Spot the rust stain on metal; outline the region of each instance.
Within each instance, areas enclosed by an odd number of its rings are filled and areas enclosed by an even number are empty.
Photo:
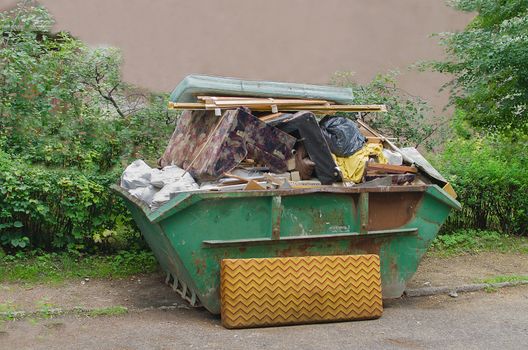
[[[313,247],[313,245],[304,243],[305,244],[295,245],[291,245],[287,248],[283,249],[278,249],[276,252],[276,256],[281,257],[303,256],[305,256],[310,255],[308,251],[309,249]]]
[[[247,192],[239,191],[205,192],[189,194],[192,196],[198,196],[205,199],[219,199],[226,198],[230,199],[234,198],[255,197],[289,196],[320,193],[341,193],[345,194],[366,192],[373,193],[409,193],[417,192],[419,193],[427,191],[427,185],[410,185],[408,186],[388,186],[366,187],[344,187],[322,186],[318,188],[279,190],[245,191]]]
[[[391,272],[391,275],[396,276],[398,275],[398,267],[396,261],[393,259],[391,259],[391,264],[390,262],[389,268]]]
[[[385,242],[385,239],[380,238],[364,237],[357,236],[359,237],[349,240],[348,245],[343,245],[338,241],[321,246],[321,243],[315,244],[310,244],[306,243],[297,245],[291,245],[286,248],[275,250],[275,256],[280,257],[305,256],[312,255],[319,255],[319,251],[329,255],[342,255],[362,253],[375,254],[379,254],[381,247]],[[312,248],[318,248],[317,253],[313,253]]]
[[[398,267],[397,257],[391,256],[389,260],[388,267],[387,275],[390,275],[389,280],[392,281],[390,285],[389,283],[388,289],[387,291],[394,287],[394,284],[398,284],[400,273],[401,272]]]
[[[358,239],[350,240],[349,245],[350,252],[358,251],[371,254],[375,254],[379,255],[380,250],[382,243],[383,245],[384,240],[379,238],[363,237],[358,237]]]
[[[206,264],[205,260],[200,258],[196,258],[194,261],[194,264],[196,268],[196,273],[199,275],[203,274],[206,270]]]
[[[423,193],[417,192],[402,192],[397,194],[391,193],[371,193],[369,197],[369,213],[368,230],[383,230],[402,226],[406,224],[415,216],[418,205],[420,201],[423,197]],[[395,202],[399,203],[399,205],[395,206]]]

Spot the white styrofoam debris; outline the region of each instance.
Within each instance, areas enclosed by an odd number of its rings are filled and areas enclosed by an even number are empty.
[[[179,180],[167,184],[155,194],[152,201],[151,206],[154,209],[158,208],[165,203],[175,196],[177,193],[190,191],[198,189],[199,187],[196,183],[192,177],[188,178],[185,176]]]
[[[168,166],[162,169],[151,168],[143,160],[136,160],[128,166],[123,173],[121,179],[121,187],[127,189],[131,195],[139,199],[147,204],[153,209],[158,208],[173,197],[177,193],[200,189],[198,185],[190,174],[185,172],[184,170],[176,166]]]
[[[139,187],[132,189],[129,190],[129,193],[133,196],[139,199],[144,202],[150,206],[152,203],[153,199],[159,190],[153,186],[149,185],[144,187]]]
[[[162,170],[157,172],[152,175],[150,183],[155,187],[162,188],[171,183],[176,182],[183,180],[183,181],[191,183],[195,183],[194,180],[190,174],[185,172],[185,171],[177,166],[173,165],[171,166],[165,166]]]
[[[383,149],[383,153],[387,159],[388,160],[388,164],[393,165],[402,165],[403,163],[403,155],[398,152],[392,151],[387,149]]]
[[[135,160],[126,168],[121,177],[121,187],[122,187],[128,190],[135,189],[141,187],[146,187],[150,184],[152,172],[153,169],[149,166],[142,160]]]

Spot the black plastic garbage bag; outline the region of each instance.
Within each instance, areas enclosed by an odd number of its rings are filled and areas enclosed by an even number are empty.
[[[329,147],[313,113],[306,111],[299,111],[285,120],[269,123],[281,130],[296,137],[303,145],[310,159],[314,164],[316,177],[320,180],[323,185],[326,185],[342,181],[341,176],[337,170],[337,166],[333,158]]]
[[[319,124],[332,153],[340,157],[346,157],[350,156],[363,147],[366,140],[359,130],[356,124],[351,120],[345,117],[335,116],[326,116],[321,120]]]

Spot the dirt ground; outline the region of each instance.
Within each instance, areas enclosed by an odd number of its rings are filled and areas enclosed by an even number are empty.
[[[426,256],[420,264],[417,272],[409,284],[407,288],[419,288],[429,284],[434,287],[447,286],[452,287],[464,284],[478,283],[483,279],[501,275],[528,275],[528,254],[507,254],[487,252],[473,255],[463,255],[446,258],[434,257],[430,257]]]
[[[71,309],[76,307],[93,308],[101,308],[115,306],[122,306],[132,309],[141,309],[150,307],[187,305],[171,288],[164,284],[164,276],[160,273],[131,277],[126,279],[106,280],[81,280],[68,282],[59,286],[43,284],[31,285],[12,283],[6,283],[0,284],[0,303],[7,303],[11,309],[30,311],[38,310],[45,306],[51,308]]]
[[[164,275],[159,273],[148,275],[138,276],[117,280],[87,280],[81,279],[69,282],[59,286],[47,285],[31,285],[12,283],[0,283],[0,304],[7,304],[13,310],[35,311],[44,307],[53,308],[71,309],[76,307],[93,308],[109,307],[119,305],[133,310],[163,306],[173,306],[183,308],[187,307],[186,303],[169,287],[164,284]],[[416,274],[408,286],[410,288],[450,286],[458,286],[462,284],[475,283],[482,279],[500,275],[528,275],[528,255],[523,255],[491,253],[483,253],[476,255],[466,255],[447,258],[427,257],[422,261]]]

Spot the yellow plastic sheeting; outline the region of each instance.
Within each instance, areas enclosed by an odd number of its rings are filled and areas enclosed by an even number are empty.
[[[380,272],[380,261],[378,255],[344,255],[342,256],[316,256],[277,258],[237,259],[223,259],[221,265],[221,312],[223,325],[228,328],[240,328],[305,323],[366,319],[379,318],[383,312]]]
[[[336,163],[342,171],[343,179],[345,181],[351,181],[355,183],[361,182],[365,170],[366,164],[371,156],[376,156],[379,164],[387,164],[387,160],[383,153],[383,146],[380,144],[370,143],[372,144],[367,144],[361,149],[349,157],[337,157],[333,155]]]

